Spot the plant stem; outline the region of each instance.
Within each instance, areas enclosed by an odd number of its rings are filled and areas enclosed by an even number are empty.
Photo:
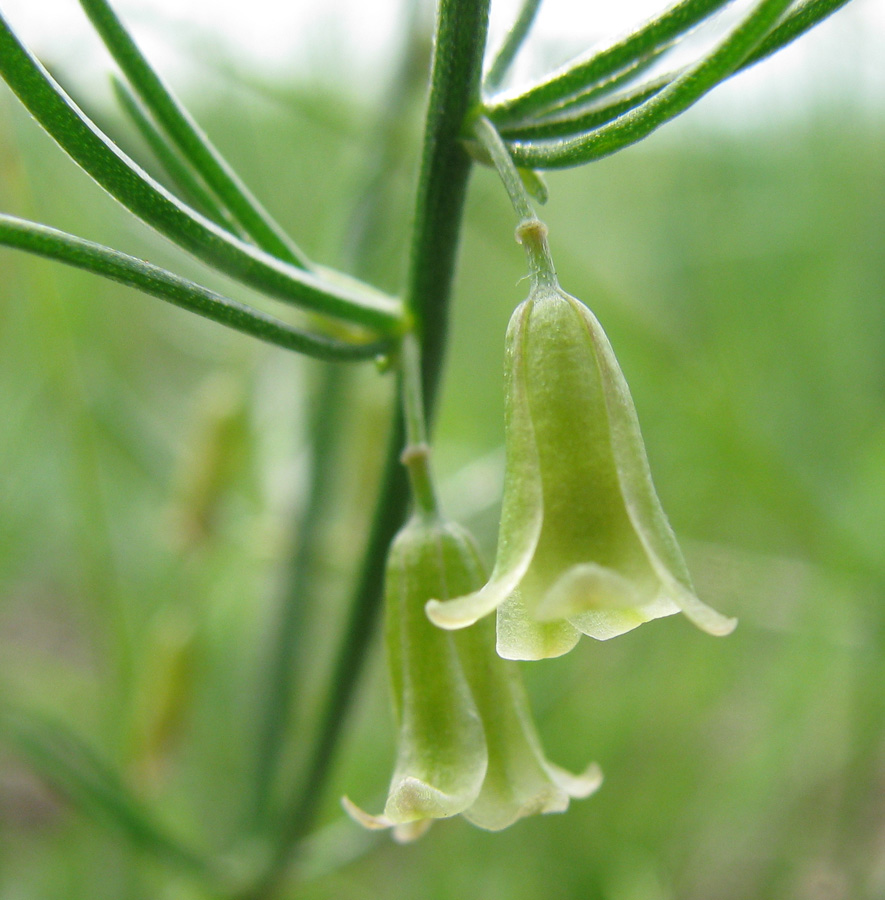
[[[262,674],[256,742],[256,765],[251,814],[254,825],[261,829],[268,814],[288,731],[295,692],[295,670],[304,671],[305,664],[300,655],[305,648],[307,610],[310,600],[323,513],[335,475],[337,436],[341,421],[342,394],[347,376],[342,366],[327,364],[317,374],[319,379],[311,410],[310,484],[303,509],[299,510],[296,538],[287,561],[279,614],[273,620],[272,644],[268,647],[266,669]]]
[[[311,462],[308,493],[302,509],[297,511],[296,536],[287,557],[290,561],[286,572],[261,690],[254,789],[251,810],[254,827],[261,829],[268,824],[272,797],[287,746],[287,735],[304,729],[298,720],[296,701],[311,670],[310,653],[304,639],[317,598],[313,580],[316,559],[323,542],[328,517],[334,513],[334,491],[345,408],[351,381],[342,366],[325,365],[316,370],[317,380],[309,432]],[[424,91],[429,52],[421,9],[408,0],[399,65],[392,73],[380,114],[367,143],[372,151],[363,159],[362,189],[351,213],[342,264],[362,279],[380,274],[381,248],[377,237],[390,226],[392,173],[398,156],[404,153],[401,122],[419,91]]]
[[[430,448],[428,444],[424,402],[421,386],[421,362],[419,348],[415,336],[410,334],[403,339],[401,350],[401,392],[406,435],[406,445],[400,458],[408,473],[412,495],[417,509],[424,518],[432,519],[438,516],[439,510],[436,492],[430,464]]]
[[[536,215],[531,205],[526,188],[507,148],[493,124],[485,117],[478,117],[474,123],[474,134],[488,153],[497,172],[502,181],[517,215],[522,221],[535,219]]]
[[[478,99],[482,57],[487,30],[489,0],[440,0],[430,92],[406,297],[407,309],[414,313],[416,335],[422,346],[422,379],[426,410],[433,411],[440,379],[448,318],[448,305],[471,161],[460,143],[462,125]],[[387,547],[404,520],[409,490],[399,458],[404,440],[403,413],[396,412],[382,486],[369,539],[351,607],[350,619],[340,650],[317,741],[305,777],[288,806],[271,865],[250,896],[264,900],[274,895],[283,880],[293,847],[310,831],[323,794],[326,780],[377,619],[383,587],[383,574]]]

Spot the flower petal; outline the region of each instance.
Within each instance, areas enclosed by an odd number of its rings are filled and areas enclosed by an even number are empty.
[[[395,823],[384,815],[376,816],[367,813],[351,801],[347,796],[343,796],[340,801],[345,811],[356,823],[369,830],[380,830],[391,828],[394,840],[399,843],[409,843],[423,836],[432,824],[432,819],[421,819],[406,823],[400,824]]]
[[[584,304],[569,295],[565,295],[580,313],[594,346],[609,420],[613,453],[627,513],[655,571],[670,598],[691,621],[703,630],[715,635],[729,634],[736,625],[736,620],[722,615],[704,604],[695,596],[681,551],[655,491],[635,408],[629,389],[609,341],[596,317]]]
[[[602,785],[604,778],[601,768],[595,763],[591,763],[583,773],[577,775],[568,771],[557,765],[545,760],[545,767],[549,775],[562,792],[575,799],[583,799],[592,794]],[[549,809],[543,812],[551,812],[555,810]]]
[[[440,777],[439,781],[448,782],[454,789],[448,793],[432,784],[410,775],[404,775],[395,779],[391,786],[382,818],[394,824],[409,823],[428,818],[448,818],[461,812],[473,802],[479,790],[485,771],[484,767],[479,778],[472,777],[474,773],[466,772],[451,778]]]
[[[645,599],[635,583],[611,568],[590,562],[577,564],[571,567],[560,577],[546,593],[533,612],[538,621],[551,621],[587,611],[625,610],[642,606]]]
[[[624,610],[608,610],[588,611],[570,616],[567,620],[584,634],[598,640],[607,640],[627,632],[648,621],[680,612],[680,608],[665,595],[659,595],[655,600],[642,606]]]
[[[560,656],[571,650],[577,643],[580,637],[580,631],[566,620],[551,622],[539,622],[528,614],[517,590],[498,608],[497,623],[497,652],[502,658],[510,660],[537,660]]]
[[[537,450],[529,406],[523,359],[526,326],[531,309],[531,301],[526,301],[515,311],[508,328],[506,347],[506,391],[509,398],[505,426],[507,437],[507,457],[501,520],[495,566],[487,584],[478,591],[450,601],[431,600],[426,607],[427,614],[433,623],[444,629],[457,629],[470,625],[499,607],[516,588],[529,566],[540,536],[543,519],[542,489]]]
[[[589,767],[590,778],[573,775],[546,761],[536,732],[517,664],[498,658],[493,651],[494,627],[490,621],[480,623],[458,635],[457,644],[485,730],[489,759],[485,781],[477,799],[463,814],[471,823],[488,830],[502,830],[520,818],[531,814],[564,811],[568,806],[570,798],[586,796],[600,784],[599,767]]]
[[[714,636],[725,636],[733,632],[737,624],[737,618],[724,616],[699,600],[692,590],[688,590],[684,585],[672,579],[665,579],[662,575],[662,580],[669,589],[670,598],[678,606],[682,613],[700,629]]]
[[[359,825],[370,830],[381,830],[393,827],[394,823],[384,815],[375,816],[366,812],[354,803],[346,795],[341,798],[342,806],[347,814]]]

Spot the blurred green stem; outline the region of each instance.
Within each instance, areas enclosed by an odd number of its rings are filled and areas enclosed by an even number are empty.
[[[417,337],[422,346],[422,378],[426,409],[432,414],[441,374],[448,317],[448,305],[471,162],[460,142],[462,126],[478,98],[482,59],[487,30],[489,0],[440,0],[422,159],[405,302],[415,318]],[[354,691],[373,634],[382,595],[385,558],[390,541],[402,523],[408,502],[408,484],[399,459],[404,439],[402,413],[397,413],[388,451],[383,482],[350,613],[350,619],[341,644],[316,743],[304,777],[290,800],[270,867],[249,896],[265,900],[277,892],[285,876],[292,850],[311,831]]]
[[[347,376],[343,367],[327,363],[320,372],[312,405],[309,433],[311,438],[310,483],[305,504],[298,517],[297,534],[289,559],[279,611],[274,623],[272,642],[265,671],[260,685],[260,705],[252,817],[259,829],[267,816],[289,729],[292,707],[298,694],[299,674],[307,669],[300,655],[305,648],[304,639],[312,586],[316,568],[313,562],[319,552],[324,512],[334,482],[336,455]]]
[[[533,24],[541,4],[542,0],[524,0],[520,13],[497,53],[489,69],[483,86],[489,91],[494,91],[498,89],[506,77],[514,60],[525,40]]]
[[[302,678],[312,670],[303,638],[317,599],[312,561],[318,557],[332,500],[343,417],[339,414],[348,403],[349,375],[342,366],[324,365],[315,369],[317,379],[309,432],[311,468],[307,498],[299,514],[272,638],[272,646],[260,688],[261,692],[252,816],[256,826],[261,828],[270,814],[273,793],[286,748],[287,735],[292,733],[296,705],[303,684]],[[428,50],[421,7],[406,0],[404,36],[399,66],[394,70],[362,173],[363,188],[353,208],[347,232],[347,248],[342,264],[360,278],[378,275],[378,234],[390,226],[391,184],[397,156],[403,152],[402,121],[416,92],[424,87]]]

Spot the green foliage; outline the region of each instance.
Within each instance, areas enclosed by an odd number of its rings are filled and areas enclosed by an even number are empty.
[[[405,437],[393,384],[372,369],[299,358],[118,290],[115,279],[307,355],[359,359],[382,351],[399,377],[398,336],[416,326],[425,401],[440,408],[433,439],[445,507],[494,548],[501,475],[503,333],[511,310],[525,295],[505,197],[485,171],[465,194],[471,163],[460,142],[476,112],[485,9],[449,0],[441,5],[440,54],[453,71],[436,66],[415,215],[409,184],[421,147],[409,137],[415,99],[399,80],[398,112],[372,132],[360,107],[305,85],[276,91],[273,100],[218,94],[193,111],[241,172],[224,188],[188,150],[158,109],[166,102],[100,2],[83,3],[107,23],[110,48],[129,53],[124,107],[186,202],[143,173],[156,167],[124,122],[109,115],[106,129],[142,166],[111,148],[5,29],[0,60],[42,124],[120,201],[224,273],[248,275],[247,306],[224,299],[231,285],[144,233],[58,157],[20,108],[0,97],[0,208],[100,238],[101,245],[3,213],[0,242],[88,270],[64,269],[5,250],[0,257],[0,453],[7,476],[0,489],[0,898],[161,897],[596,897],[617,900],[880,895],[882,698],[883,492],[881,254],[871,237],[882,228],[881,129],[845,111],[748,140],[685,130],[575,173],[554,173],[547,213],[563,287],[592,303],[629,377],[657,481],[702,599],[741,618],[741,628],[721,643],[669,619],[525,671],[549,756],[575,768],[597,758],[608,778],[600,793],[563,816],[534,817],[497,836],[445,821],[409,851],[380,843],[345,819],[336,798],[347,791],[379,807],[392,757],[392,725],[379,658],[371,657],[386,549],[407,508],[408,488],[398,459]],[[812,2],[757,5],[720,49],[673,78],[643,82],[645,67],[715,4],[681,2],[623,43],[609,70],[585,68],[529,116],[484,110],[518,161],[560,163],[646,114],[655,128],[718,80],[786,42],[839,4]],[[274,224],[312,222],[300,244],[353,274],[396,289],[410,253],[402,301],[311,263]],[[295,328],[262,312],[263,295],[289,297],[311,313]],[[462,247],[444,392],[437,400],[458,237]],[[243,213],[247,183],[275,208]],[[528,34],[531,3],[495,77]],[[210,143],[202,151],[233,172]],[[255,159],[253,134],[269,135]],[[104,246],[132,243],[133,256]]]

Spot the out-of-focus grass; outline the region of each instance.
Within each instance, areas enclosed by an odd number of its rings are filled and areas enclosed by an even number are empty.
[[[311,878],[296,894],[305,898],[604,898],[608,900],[857,900],[885,895],[885,703],[882,696],[885,581],[885,173],[881,167],[882,127],[844,115],[744,139],[684,127],[587,169],[551,177],[550,240],[564,287],[592,306],[608,331],[634,393],[660,495],[686,548],[703,599],[742,621],[733,637],[714,641],[679,618],[652,623],[609,644],[585,642],[567,658],[527,667],[549,756],[574,768],[596,758],[608,777],[600,793],[561,816],[534,817],[497,836],[458,822],[439,823],[416,847],[398,848],[339,820],[338,793],[375,808],[389,777],[392,745],[380,653],[365,681],[328,798],[322,833],[302,865]],[[112,761],[165,822],[198,847],[229,848],[242,830],[253,734],[257,662],[263,653],[304,473],[303,420],[314,367],[85,275],[0,250],[0,691],[71,723]],[[500,476],[502,336],[510,311],[525,294],[523,259],[512,239],[512,216],[490,172],[474,178],[460,269],[437,453],[450,509],[467,513],[485,548],[494,548],[496,478]],[[241,95],[206,97],[199,117],[273,211],[323,262],[336,263],[359,177],[365,119],[341,101],[323,117],[294,90],[289,105]],[[83,822],[9,750],[0,755],[0,898],[197,897],[197,889],[91,822]],[[119,213],[3,95],[0,107],[0,207],[195,272],[201,270]],[[319,566],[323,612],[312,624],[310,671],[322,671],[371,496],[373,453],[383,438],[384,379],[363,366],[341,495],[354,509],[333,519]],[[390,287],[400,275],[412,170],[393,173],[401,189],[376,277]],[[320,679],[306,684],[291,754],[294,765]],[[479,457],[488,460],[469,496],[459,496],[459,471]]]

